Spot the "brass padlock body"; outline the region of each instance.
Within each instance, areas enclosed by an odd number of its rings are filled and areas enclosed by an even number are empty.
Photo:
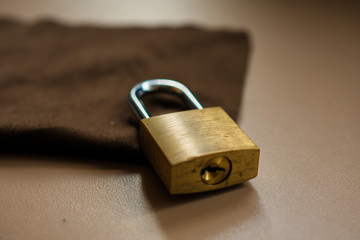
[[[252,141],[227,114],[221,107],[212,107],[199,110],[191,110],[166,114],[152,117],[141,120],[139,133],[140,143],[143,150],[158,174],[171,194],[182,194],[209,191],[226,187],[240,183],[253,178],[257,176],[260,150]],[[216,184],[210,184],[204,181],[203,176],[205,168],[212,159],[228,159],[230,163],[230,168],[227,174],[222,181]]]

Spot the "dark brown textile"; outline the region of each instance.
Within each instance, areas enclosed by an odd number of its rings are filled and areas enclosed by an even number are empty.
[[[237,117],[244,79],[248,49],[248,39],[243,32],[207,31],[191,27],[187,27],[175,29],[167,28],[146,29],[142,28],[104,28],[85,26],[71,27],[48,21],[44,21],[29,26],[2,18],[0,22],[0,153],[30,154],[75,155],[86,157],[97,157],[124,156],[124,153],[138,155],[137,130],[138,123],[128,105],[128,93],[131,87],[140,81],[157,78],[167,78],[179,81],[186,85],[205,107],[222,106],[233,118]],[[170,97],[157,96],[146,101],[150,105],[162,105],[166,108],[172,109],[178,107],[178,101]]]

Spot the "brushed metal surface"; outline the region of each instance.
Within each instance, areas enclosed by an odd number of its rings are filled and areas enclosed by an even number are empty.
[[[200,110],[192,110],[161,115],[141,120],[140,129],[140,143],[143,150],[167,188],[171,194],[181,194],[208,191],[226,187],[243,182],[252,178],[256,177],[258,169],[259,153],[259,149],[251,140],[226,113],[221,107],[214,107]],[[216,157],[225,157],[230,160],[232,168],[227,178],[217,184],[211,185],[204,183],[201,177],[201,172],[206,166],[206,161]]]

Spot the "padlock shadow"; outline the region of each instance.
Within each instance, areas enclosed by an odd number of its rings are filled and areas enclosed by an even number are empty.
[[[170,239],[205,239],[216,236],[225,235],[228,230],[232,228],[237,228],[259,215],[261,205],[256,190],[250,182],[246,182],[235,186],[210,192],[182,195],[170,195],[163,184],[155,173],[143,172],[142,175],[143,190],[157,216],[159,223],[162,228],[165,235]]]

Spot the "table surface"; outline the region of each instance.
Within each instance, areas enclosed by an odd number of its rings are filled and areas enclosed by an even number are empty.
[[[175,26],[192,23],[209,28],[244,29],[250,34],[252,43],[252,54],[238,123],[261,149],[260,165],[258,177],[242,185],[217,192],[183,196],[169,196],[152,169],[148,166],[120,163],[115,165],[59,158],[50,163],[39,157],[2,157],[0,164],[0,239],[240,239],[360,239],[360,159],[358,153],[360,149],[360,69],[360,23],[359,4],[349,2],[320,4],[311,2],[267,1],[185,1],[171,2],[165,0],[152,2],[130,1],[88,1],[85,7],[81,0],[51,1],[36,0],[32,1],[0,1],[0,14],[16,16],[30,22],[44,16],[51,16],[72,24],[93,23],[100,25],[134,25],[151,26],[168,25]]]

